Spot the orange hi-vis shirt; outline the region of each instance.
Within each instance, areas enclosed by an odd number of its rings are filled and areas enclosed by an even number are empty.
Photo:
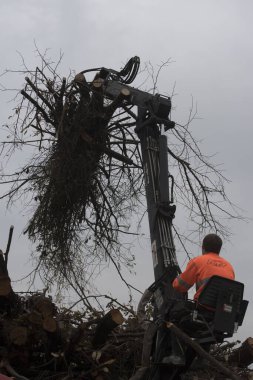
[[[197,300],[204,286],[207,282],[212,276],[216,275],[230,279],[234,280],[235,276],[233,268],[231,264],[226,260],[215,253],[209,252],[190,260],[184,272],[179,275],[172,283],[173,288],[180,292],[186,293],[195,283],[196,285],[196,293],[194,296],[194,300]]]

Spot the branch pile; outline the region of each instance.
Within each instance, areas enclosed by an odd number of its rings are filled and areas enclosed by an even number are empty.
[[[112,309],[104,316],[100,313],[71,312],[67,310],[59,311],[49,296],[39,293],[18,298],[18,308],[9,305],[8,310],[4,310],[1,303],[0,325],[1,329],[0,372],[7,375],[15,376],[15,378],[42,379],[76,379],[93,380],[118,379],[119,372],[123,379],[128,379],[139,359],[141,348],[141,338],[143,334],[140,327],[133,329],[133,322],[127,326],[127,321],[122,328],[118,328],[111,334],[113,329],[123,323],[124,319],[120,311],[116,309]]]
[[[144,330],[135,317],[127,317],[123,310],[112,308],[106,313],[85,311],[72,311],[68,309],[59,310],[50,297],[40,292],[32,294],[26,294],[21,297],[17,295],[1,297],[0,302],[0,318],[1,336],[0,359],[0,373],[20,379],[27,380],[71,379],[88,380],[129,380],[140,366]],[[251,371],[246,368],[253,361],[251,337],[240,347],[235,349],[235,343],[227,343],[212,348],[211,354],[225,366],[243,379],[250,379]],[[227,377],[220,374],[214,366],[202,363],[200,368],[191,368],[182,378],[186,380],[219,379],[226,379]]]
[[[46,292],[25,293],[21,296],[13,291],[8,273],[7,266],[9,247],[13,229],[11,227],[7,249],[4,255],[0,250],[0,380],[2,374],[11,375],[18,379],[26,380],[51,379],[114,380],[145,379],[140,374],[147,371],[151,373],[155,365],[150,358],[151,352],[147,346],[152,346],[151,334],[154,340],[153,328],[155,332],[158,328],[152,321],[144,320],[144,315],[140,305],[137,314],[130,308],[111,299],[107,306],[107,313],[91,308],[86,308],[82,311],[71,311],[72,307],[68,309],[58,309],[50,296],[46,296]],[[182,380],[222,379],[220,373],[227,375],[235,380],[249,379],[251,373],[247,368],[253,361],[253,339],[249,338],[238,348],[234,349],[235,343],[224,344],[212,348],[211,356],[189,337],[172,323],[167,322],[166,327],[174,332],[180,340],[193,348],[200,357],[207,359],[207,365],[202,363],[198,370],[194,366],[183,375]],[[115,309],[115,304],[121,305]],[[149,355],[145,354],[148,349]]]

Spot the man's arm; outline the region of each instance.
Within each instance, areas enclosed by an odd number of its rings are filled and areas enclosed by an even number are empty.
[[[196,259],[191,259],[193,260],[190,260],[186,267],[185,271],[178,276],[176,278],[173,282],[172,284],[173,288],[180,292],[185,293],[197,282],[197,270],[198,268],[196,262],[195,264]]]

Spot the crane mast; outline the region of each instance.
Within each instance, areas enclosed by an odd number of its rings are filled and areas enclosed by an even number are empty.
[[[140,141],[147,205],[154,273],[154,283],[148,288],[154,295],[154,320],[158,321],[165,319],[166,308],[169,300],[182,297],[179,293],[175,292],[171,284],[173,279],[180,273],[180,269],[177,260],[172,230],[172,223],[175,213],[176,207],[173,203],[173,197],[174,177],[169,173],[168,164],[168,155],[167,138],[164,132],[170,129],[174,128],[175,123],[169,119],[171,108],[171,102],[170,98],[157,94],[153,95],[130,86],[129,84],[133,79],[133,75],[129,81],[125,82],[113,72],[113,76],[108,69],[103,69],[100,73],[104,81],[104,91],[106,96],[113,101],[116,101],[124,94],[128,96],[124,98],[124,106],[135,106],[137,109],[137,116],[131,112],[132,116],[136,118],[136,126],[135,131]],[[154,354],[154,360],[158,363],[165,341],[164,330],[158,329],[156,336],[156,346]],[[162,380],[164,375],[158,368],[151,377],[152,380]]]
[[[174,179],[168,170],[168,160],[167,137],[162,131],[174,128],[174,122],[168,119],[171,109],[171,101],[169,97],[162,96],[158,94],[154,95],[129,86],[116,80],[106,79],[105,68],[103,74],[105,77],[105,92],[106,96],[113,100],[117,99],[121,93],[127,90],[129,95],[126,101],[126,104],[137,107],[136,127],[135,131],[139,138],[140,142],[146,194],[147,206],[152,252],[155,282],[151,287],[155,294],[157,310],[160,310],[166,299],[171,298],[174,292],[170,282],[180,273],[176,255],[172,231],[172,222],[175,213],[176,207],[173,203],[173,193]]]

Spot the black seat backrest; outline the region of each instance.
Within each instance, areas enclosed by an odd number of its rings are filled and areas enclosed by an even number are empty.
[[[239,315],[243,298],[244,284],[233,280],[218,276],[212,276],[205,286],[200,295],[198,300],[199,304],[207,307],[215,312],[214,321],[214,326],[215,330],[228,333],[229,335],[233,334],[234,329],[234,325]]]
[[[237,296],[237,311],[239,311],[242,299],[243,299],[244,285],[240,282],[215,275],[211,277],[205,286],[200,295],[198,301],[200,304],[205,305],[211,308],[216,309],[217,302],[220,291],[225,289],[231,291],[231,293]]]

